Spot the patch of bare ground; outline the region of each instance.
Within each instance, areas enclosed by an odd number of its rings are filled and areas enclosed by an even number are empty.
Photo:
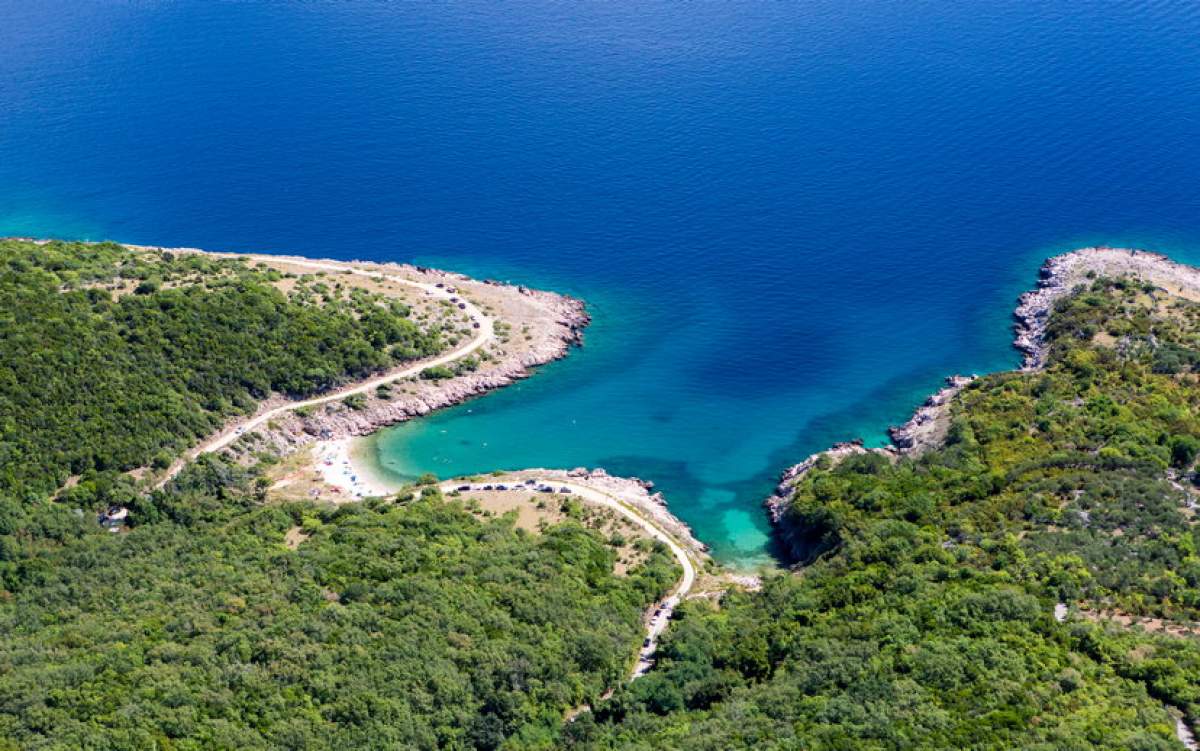
[[[265,476],[268,480],[267,499],[274,502],[299,501],[303,500],[320,502],[343,503],[354,499],[341,488],[327,483],[321,473],[316,467],[313,455],[313,447],[311,445],[302,447],[279,458],[277,462],[265,467]]]
[[[284,545],[290,550],[295,550],[305,541],[311,536],[308,533],[304,532],[302,527],[298,526],[292,526],[285,534]]]
[[[648,545],[639,541],[652,539],[642,528],[611,510],[587,503],[569,494],[538,492],[535,487],[527,490],[472,490],[464,492],[453,490],[446,495],[462,501],[467,509],[481,518],[493,518],[511,514],[515,519],[515,526],[533,534],[540,534],[548,527],[567,521],[574,521],[598,533],[612,544],[617,552],[613,573],[622,577],[631,569],[644,562],[648,556]]]
[[[271,284],[289,297],[303,297],[320,306],[338,300],[348,300],[356,291],[401,302],[411,310],[410,319],[427,329],[444,330],[452,335],[470,326],[470,319],[455,307],[425,294],[415,287],[405,284],[392,275],[372,276],[356,273],[348,268],[340,271],[315,270],[294,260],[259,257],[254,266],[260,269],[278,271],[282,276]]]
[[[1200,637],[1200,623],[1145,616],[1138,616],[1112,609],[1095,609],[1080,607],[1077,611],[1079,616],[1094,622],[1115,624],[1127,628],[1136,628],[1148,633],[1187,638]]]
[[[752,592],[762,590],[762,580],[758,575],[741,573],[719,569],[707,569],[698,574],[696,583],[686,599],[691,600],[707,600],[715,607],[719,608],[723,596],[733,590]]]

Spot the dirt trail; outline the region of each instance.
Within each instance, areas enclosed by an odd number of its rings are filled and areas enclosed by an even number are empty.
[[[233,423],[174,462],[154,487],[161,487],[181,471],[185,464],[200,455],[224,449],[246,433],[287,412],[341,400],[351,395],[369,392],[382,385],[417,375],[427,368],[448,364],[474,353],[495,337],[494,320],[469,301],[459,296],[458,301],[465,313],[479,326],[471,340],[445,353],[417,362],[400,370],[351,384],[318,397],[292,402],[259,412],[253,416]],[[399,275],[374,272],[346,265],[289,258],[287,263],[319,270],[345,272],[371,277],[381,277],[387,280],[417,288],[434,298],[449,300],[457,295],[435,284],[415,281]],[[246,255],[234,256],[263,261],[279,260],[269,256]]]
[[[569,488],[572,493],[589,501],[613,510],[639,526],[652,537],[662,542],[668,547],[683,569],[683,574],[673,591],[661,601],[651,606],[646,619],[646,635],[638,654],[638,659],[629,676],[630,681],[637,679],[646,673],[653,664],[653,655],[657,647],[658,638],[665,629],[676,607],[691,590],[696,582],[696,567],[686,549],[669,534],[655,523],[616,497],[581,483],[553,480],[554,488]],[[447,492],[462,487],[459,483],[451,481],[442,484],[442,489]]]

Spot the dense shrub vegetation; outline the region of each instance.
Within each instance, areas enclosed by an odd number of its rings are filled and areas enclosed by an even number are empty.
[[[679,573],[661,545],[626,577],[613,576],[615,549],[594,531],[568,521],[535,536],[514,528],[511,517],[483,521],[429,487],[415,500],[322,508],[305,505],[261,505],[250,475],[207,456],[170,486],[135,505],[136,527],[126,534],[110,534],[58,504],[8,504],[0,541],[0,634],[0,736],[14,748],[178,749],[551,748],[566,709],[597,696],[624,676],[641,633],[640,613]],[[296,526],[309,537],[293,551],[284,545],[285,533]]]
[[[915,460],[864,454],[813,470],[798,485],[787,521],[793,540],[811,562],[797,575],[776,577],[761,593],[728,595],[718,607],[690,602],[666,638],[660,669],[620,692],[597,715],[567,731],[575,748],[704,749],[904,749],[909,748],[1180,749],[1165,702],[1200,721],[1200,636],[1169,635],[1158,626],[1189,627],[1200,619],[1200,559],[1196,553],[1194,465],[1200,433],[1200,305],[1122,281],[1097,280],[1090,288],[1064,301],[1051,319],[1051,366],[1043,373],[999,374],[978,380],[956,399],[947,446]],[[1148,631],[1114,622],[1132,616],[1157,617]],[[1074,614],[1061,624],[1053,616],[1056,602],[1068,603]]]
[[[296,285],[287,295],[273,284],[281,279],[278,271],[252,268],[239,261],[192,254],[133,252],[114,244],[48,243],[0,240],[0,480],[0,493],[36,497],[62,485],[70,475],[105,469],[127,470],[169,458],[216,429],[227,416],[252,410],[257,401],[276,391],[300,397],[440,349],[438,335],[415,326],[403,305],[361,292],[337,297],[324,282]]]

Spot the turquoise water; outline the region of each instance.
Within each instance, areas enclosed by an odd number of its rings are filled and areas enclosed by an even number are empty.
[[[876,442],[948,374],[1012,367],[1008,318],[1016,294],[1033,283],[1043,256],[1086,243],[1136,244],[1200,261],[1200,6],[1190,2],[896,4],[879,1],[739,4],[604,3],[304,4],[93,4],[0,2],[0,232],[420,262],[557,289],[587,298],[595,319],[584,349],[517,386],[378,436],[382,464],[408,476],[429,469],[445,476],[500,467],[594,465],[651,479],[723,560],[753,564],[770,554],[760,503],[781,468],[836,440],[857,436]]]
[[[780,374],[762,373],[774,383],[768,393],[717,392],[709,381],[678,380],[681,369],[706,359],[704,329],[727,324],[728,312],[714,309],[688,315],[692,324],[676,326],[676,312],[627,301],[641,299],[571,288],[589,300],[597,322],[587,330],[585,346],[567,359],[540,369],[535,377],[481,399],[379,432],[370,442],[384,474],[410,480],[429,470],[445,478],[499,468],[604,466],[609,472],[654,479],[672,506],[726,562],[749,568],[772,561],[770,529],[758,504],[770,493],[779,470],[836,441],[862,437],[869,445],[887,445],[886,426],[902,422],[949,373],[983,373],[1015,367],[1020,359],[1011,347],[1011,311],[1017,295],[1035,284],[1037,267],[1047,255],[1092,243],[1088,237],[1056,247],[1020,254],[1012,272],[974,282],[980,301],[961,300],[961,317],[946,333],[919,319],[925,311],[944,307],[934,296],[895,316],[906,320],[899,331],[876,312],[880,332],[854,332],[863,339],[830,352],[807,351],[809,367],[845,356],[831,379],[818,387],[801,379],[785,386]],[[1200,261],[1196,246],[1127,239],[1122,245],[1155,247],[1183,260]],[[960,337],[949,352],[937,351],[955,330]],[[921,336],[908,334],[916,327],[931,345],[921,355]],[[845,322],[826,322],[841,330]]]

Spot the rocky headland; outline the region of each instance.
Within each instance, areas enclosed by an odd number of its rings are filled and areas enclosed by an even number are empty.
[[[776,526],[780,523],[794,487],[804,475],[823,461],[835,465],[851,455],[876,453],[886,457],[891,461],[901,456],[918,456],[925,451],[942,445],[950,424],[949,406],[955,396],[978,376],[955,375],[947,378],[945,386],[927,398],[904,424],[887,428],[892,445],[867,449],[862,439],[836,443],[831,447],[811,455],[799,463],[786,468],[781,475],[774,491],[764,502],[771,520]]]
[[[1046,360],[1045,334],[1049,318],[1059,300],[1098,277],[1131,277],[1186,298],[1200,301],[1200,270],[1175,262],[1163,255],[1143,250],[1105,247],[1088,247],[1049,258],[1041,265],[1037,288],[1022,294],[1014,311],[1014,346],[1023,356],[1021,371],[1033,371],[1044,367]],[[944,387],[929,397],[903,425],[889,428],[888,433],[893,444],[879,448],[866,448],[861,439],[839,443],[783,470],[773,494],[763,501],[770,518],[786,545],[791,536],[786,524],[786,510],[798,482],[814,467],[828,462],[834,465],[853,455],[875,452],[893,461],[903,456],[915,456],[943,445],[950,422],[950,409],[955,398],[977,376],[949,376]]]
[[[1164,255],[1144,250],[1103,247],[1090,247],[1048,258],[1040,268],[1038,287],[1021,295],[1014,313],[1015,346],[1023,355],[1022,370],[1037,370],[1044,366],[1046,353],[1045,340],[1046,326],[1057,301],[1097,277],[1131,277],[1164,289],[1174,295],[1195,300],[1200,299],[1200,273],[1195,268],[1174,262]]]
[[[468,313],[485,311],[496,334],[468,358],[473,364],[469,370],[451,362],[452,376],[436,378],[397,377],[380,388],[357,392],[352,400],[334,400],[312,407],[289,409],[290,400],[278,395],[261,403],[257,413],[277,412],[270,420],[250,431],[228,447],[236,455],[247,455],[265,450],[284,455],[315,442],[369,435],[379,429],[461,403],[530,376],[536,367],[566,356],[572,347],[583,345],[583,331],[591,321],[583,301],[569,296],[489,279],[475,280],[461,274],[408,264],[321,260],[284,256],[245,256],[285,270],[320,268],[362,275],[404,279],[454,293],[452,300],[470,301]],[[357,383],[347,383],[331,394],[355,389]],[[387,372],[370,377],[372,381],[388,378]],[[408,363],[397,366],[396,374],[412,366]],[[192,249],[170,249],[185,252],[203,252]],[[477,335],[479,320],[472,333]]]
[[[286,451],[313,441],[368,435],[382,428],[461,403],[530,376],[535,368],[566,356],[572,346],[582,346],[582,332],[590,320],[581,301],[547,292],[520,289],[520,293],[538,297],[544,303],[547,314],[537,327],[537,334],[529,346],[515,351],[500,350],[492,361],[482,365],[475,371],[461,374],[442,380],[409,379],[403,382],[402,390],[393,389],[386,397],[376,394],[365,395],[365,402],[354,407],[341,403],[334,403],[309,412],[290,412],[272,421],[271,428],[260,433],[278,450]]]

